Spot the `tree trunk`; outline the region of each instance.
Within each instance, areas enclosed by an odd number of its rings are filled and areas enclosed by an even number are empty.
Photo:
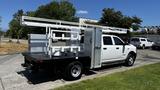
[[[20,43],[19,38],[19,34],[17,37],[17,43]]]
[[[10,35],[9,37],[9,42],[12,42]]]
[[[0,36],[0,49],[1,47],[1,34]]]

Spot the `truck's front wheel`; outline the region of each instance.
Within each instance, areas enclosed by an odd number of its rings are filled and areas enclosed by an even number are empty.
[[[64,75],[66,80],[75,80],[80,79],[82,75],[83,67],[81,63],[77,61],[75,62],[73,62],[67,65],[67,67],[65,69]]]
[[[127,56],[126,63],[125,61],[126,66],[133,66],[133,65],[135,61],[135,55],[134,54],[130,54]]]
[[[144,46],[143,44],[142,49],[145,49],[145,45]]]

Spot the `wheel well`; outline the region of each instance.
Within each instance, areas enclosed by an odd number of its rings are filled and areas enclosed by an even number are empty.
[[[79,62],[83,65],[83,68],[90,68],[91,60],[91,59],[87,57],[88,58],[84,57],[86,58],[73,59],[60,60],[55,62],[56,66],[60,67],[60,68],[64,68],[65,67],[70,63],[78,61]],[[64,67],[62,67],[62,66],[63,66]]]
[[[134,55],[136,57],[138,55],[134,52],[132,51],[128,54]]]

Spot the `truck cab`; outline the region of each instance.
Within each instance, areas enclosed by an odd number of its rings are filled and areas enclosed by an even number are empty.
[[[99,68],[107,64],[125,63],[126,65],[131,66],[133,65],[136,57],[137,49],[136,47],[130,44],[124,43],[124,41],[120,38],[118,36],[106,34],[107,33],[103,33],[103,30],[100,30],[97,29],[93,30],[89,30],[85,31],[84,36],[84,46],[85,50],[84,53],[90,57],[91,57],[91,64],[90,68],[92,69],[95,68]]]
[[[102,53],[102,62],[111,62],[124,60],[126,59],[128,54],[131,52],[136,53],[136,47],[130,44],[123,43],[125,42],[120,38],[116,36],[112,35],[102,35],[102,41],[103,39],[102,44],[102,51],[101,49]]]

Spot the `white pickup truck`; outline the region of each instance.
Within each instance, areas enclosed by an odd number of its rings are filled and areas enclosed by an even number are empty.
[[[153,42],[147,38],[137,37],[132,37],[130,41],[130,43],[139,48],[145,49],[147,47],[153,47],[151,46],[155,43]]]
[[[102,55],[101,59],[102,57],[102,62],[106,63],[111,62],[122,60],[126,60],[125,63],[130,66],[133,65],[136,55],[136,47],[130,44],[125,44],[119,37],[112,35],[102,35],[103,38],[102,41],[103,39],[102,44]]]
[[[40,34],[30,34],[29,37],[29,51],[24,53],[23,54],[25,62],[25,65],[30,66],[32,70],[36,71],[40,68],[47,69],[53,69],[55,73],[59,73],[63,75],[65,79],[70,80],[75,80],[81,78],[81,76],[85,70],[92,69],[101,68],[102,66],[122,63],[128,66],[132,66],[134,63],[136,58],[137,52],[137,51],[136,47],[130,44],[127,44],[122,41],[119,37],[113,35],[105,34],[109,32],[116,33],[114,32],[121,33],[122,33],[126,30],[124,30],[117,28],[97,26],[92,27],[94,26],[90,25],[90,28],[75,26],[76,25],[80,25],[78,24],[68,22],[50,20],[46,19],[29,17],[22,17],[22,25],[35,26],[39,26],[47,27],[46,30],[46,34],[38,35]],[[70,45],[71,46],[54,46],[54,40],[63,40],[63,41],[67,40],[72,42],[76,42],[81,40],[79,35],[81,35],[79,33],[75,32],[76,30],[74,29],[83,29],[83,34],[84,38],[83,43],[83,50],[81,50],[82,47]],[[56,37],[56,32],[62,32],[63,30],[62,37]],[[71,33],[71,37],[65,37],[64,33]],[[63,29],[58,30],[52,29],[54,27],[59,28],[63,28]],[[64,31],[64,29],[65,28],[72,31]],[[53,23],[57,21],[56,25],[50,23]],[[57,51],[59,54],[54,55]],[[38,21],[43,21],[43,23],[42,22],[38,23]],[[57,24],[59,22],[60,22],[60,25]],[[73,32],[74,34],[73,36],[72,34]],[[47,24],[45,23],[44,22],[47,22]],[[74,40],[71,39],[74,38]],[[70,24],[69,26],[67,25]]]

